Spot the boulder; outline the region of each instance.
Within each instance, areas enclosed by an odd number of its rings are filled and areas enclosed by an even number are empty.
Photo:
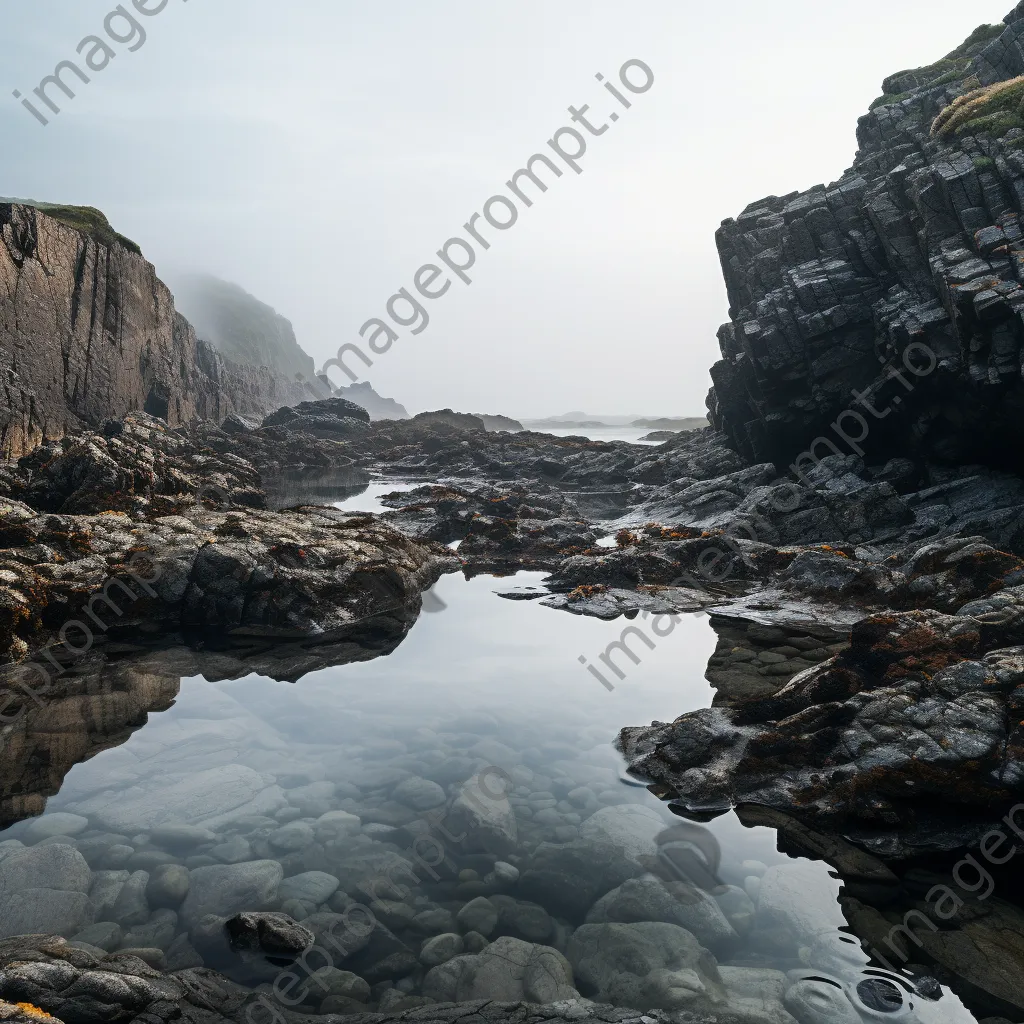
[[[423,980],[423,995],[440,1002],[461,1002],[482,999],[504,1002],[521,1001],[544,1004],[580,998],[573,984],[573,972],[566,958],[554,948],[532,944],[505,935],[490,944],[478,954],[458,956],[431,969]]]
[[[190,872],[189,891],[181,908],[181,919],[186,928],[190,929],[206,914],[225,918],[246,910],[257,910],[275,901],[284,874],[280,862],[271,860],[262,860],[235,865],[219,865],[196,868]]]
[[[566,953],[582,993],[597,1001],[644,1010],[655,1009],[704,1011],[725,1000],[725,989],[714,958],[691,933],[674,924],[659,922],[584,924],[570,936]]]
[[[701,944],[717,953],[726,952],[738,943],[739,937],[713,896],[694,886],[681,882],[664,881],[652,875],[628,880],[598,900],[587,914],[586,923],[631,922],[663,922],[678,925],[693,934]]]

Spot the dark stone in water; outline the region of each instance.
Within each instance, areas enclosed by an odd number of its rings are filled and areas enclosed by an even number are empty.
[[[315,941],[313,933],[300,925],[287,915],[278,913],[241,913],[226,921],[225,926],[232,948],[240,952],[258,952],[279,956],[296,956]]]

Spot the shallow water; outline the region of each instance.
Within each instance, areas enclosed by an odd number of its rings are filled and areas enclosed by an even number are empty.
[[[278,907],[313,924],[351,908],[343,892],[370,909],[402,949],[382,968],[367,949],[336,961],[374,983],[373,1002],[442,991],[414,959],[437,934],[458,946],[509,935],[557,948],[572,959],[576,984],[585,996],[629,1005],[702,1008],[714,996],[755,1021],[783,1020],[778,995],[796,981],[774,971],[813,973],[801,1021],[836,1020],[830,994],[863,980],[864,955],[843,931],[835,881],[824,865],[779,854],[772,829],[745,829],[732,814],[704,826],[685,823],[625,773],[612,743],[621,726],[664,720],[712,703],[704,669],[718,639],[704,617],[684,616],[667,636],[657,637],[649,620],[602,622],[499,597],[495,591],[538,584],[543,574],[520,573],[514,580],[444,578],[406,640],[389,657],[312,672],[295,685],[257,676],[222,683],[183,678],[177,701],[122,743],[71,769],[43,816],[0,832],[0,839],[79,848],[93,870],[89,905],[79,895],[40,889],[18,845],[0,846],[0,936],[54,928],[114,947],[163,949],[174,968],[197,947],[206,963],[248,984],[272,983],[281,967],[232,955],[203,915]],[[566,994],[480,970],[450,997],[555,998]],[[953,995],[932,1002],[905,993],[901,1020],[972,1021]],[[191,871],[188,896],[156,899],[145,886],[161,863],[180,863]],[[706,970],[676,943],[680,921],[718,956],[725,995],[714,992]],[[622,679],[605,667],[611,691],[586,670],[631,625],[638,665],[617,654]],[[183,838],[167,828],[185,825],[210,831]],[[314,1009],[323,995],[314,991],[304,1009]],[[490,909],[472,900],[495,897]]]
[[[636,444],[649,444],[656,445],[664,442],[648,442],[640,440],[656,428],[639,428],[627,426],[583,427],[555,427],[547,425],[530,427],[528,424],[526,428],[558,437],[584,437],[596,441],[624,441]]]

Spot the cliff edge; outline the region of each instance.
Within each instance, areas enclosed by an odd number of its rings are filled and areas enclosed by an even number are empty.
[[[1022,355],[1024,335],[1024,241],[1020,221],[1024,188],[1024,6],[1020,4],[997,26],[981,26],[963,44],[934,65],[893,75],[858,127],[859,150],[853,165],[836,183],[757,202],[720,227],[717,240],[729,296],[731,321],[718,332],[723,359],[714,365],[708,403],[711,420],[751,462],[773,462],[781,469],[809,455],[862,454],[879,462],[895,456],[959,464],[981,463],[1020,471],[1024,469]]]
[[[178,425],[201,419],[221,421],[232,412],[262,416],[282,406],[321,396],[315,384],[300,383],[264,366],[246,366],[224,359],[213,347],[197,339],[191,324],[176,311],[172,294],[134,243],[113,231],[101,213],[84,208],[35,206],[14,201],[0,203],[0,458],[16,458],[44,441],[134,411],[144,411]]]

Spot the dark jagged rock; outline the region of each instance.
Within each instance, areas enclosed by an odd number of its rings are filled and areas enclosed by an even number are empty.
[[[525,429],[519,421],[509,417],[500,415],[479,414],[473,414],[483,422],[486,430],[493,431],[521,432]]]
[[[932,127],[937,115],[973,88],[1012,79],[1024,70],[1020,57],[1024,23],[1014,11],[998,29],[980,31],[937,65],[890,77],[880,99],[858,125],[859,150],[851,168],[835,183],[754,203],[718,231],[718,245],[729,294],[731,322],[719,331],[723,359],[712,368],[711,419],[750,460],[787,466],[820,437],[817,453],[854,451],[1021,469],[1021,410],[1024,405],[1020,352],[1023,339],[1021,271],[1024,247],[1019,220],[1024,193],[1024,122],[1016,112],[1017,93],[966,119],[954,130]]]
[[[671,724],[623,730],[619,741],[633,772],[670,787],[684,809],[705,813],[744,803],[762,804],[835,828],[854,823],[884,831],[913,833],[915,818],[933,806],[981,822],[1012,802],[1024,786],[1019,705],[1024,685],[1024,588],[1012,587],[964,606],[956,615],[921,611],[868,616],[853,627],[849,648],[823,664],[803,671],[776,693],[685,715]]]
[[[277,427],[289,432],[298,432],[332,440],[344,440],[355,437],[366,431],[370,420],[369,413],[361,407],[343,398],[334,398],[302,403],[294,408],[284,407],[269,415],[263,421],[263,427]]]
[[[273,956],[298,956],[315,941],[314,934],[285,914],[277,913],[259,913],[251,912],[238,914],[227,920],[225,926],[231,947],[237,951],[258,952]]]
[[[252,464],[236,455],[217,455],[149,418],[113,422],[103,436],[89,435],[62,442],[59,456],[41,448],[20,467],[31,479],[19,478],[21,499],[7,498],[2,511],[3,624],[0,642],[7,657],[18,659],[75,617],[88,617],[100,632],[212,630],[223,635],[299,640],[315,636],[326,644],[342,638],[353,626],[382,614],[408,618],[423,591],[452,563],[443,549],[422,546],[371,516],[350,516],[331,508],[298,508],[283,512],[265,511],[259,475]]]

